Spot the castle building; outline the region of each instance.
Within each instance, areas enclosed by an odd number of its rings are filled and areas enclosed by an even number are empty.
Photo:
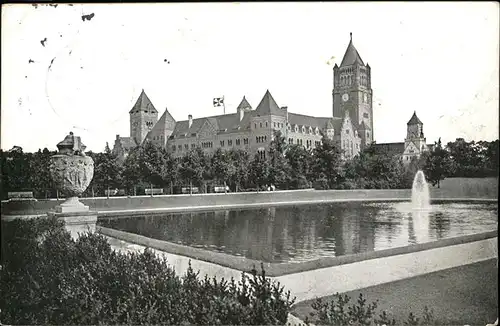
[[[178,157],[197,147],[209,154],[220,148],[226,150],[234,148],[245,150],[252,155],[258,154],[263,158],[267,158],[270,145],[273,139],[274,131],[280,130],[288,144],[297,144],[309,149],[319,146],[323,135],[335,141],[343,151],[343,159],[351,159],[362,150],[373,143],[373,92],[371,86],[371,67],[364,63],[353,43],[351,33],[350,40],[340,65],[333,66],[333,110],[331,117],[317,117],[290,112],[287,106],[279,106],[268,89],[254,110],[244,95],[235,112],[226,114],[206,117],[193,117],[190,113],[185,120],[176,121],[166,108],[159,120],[157,110],[143,90],[130,112],[130,137],[116,136],[113,152],[123,159],[127,156],[131,149],[141,145],[146,140],[166,148],[174,157]],[[408,134],[404,143],[376,144],[400,155],[407,160],[427,149],[423,135],[423,125],[415,114],[408,123]]]

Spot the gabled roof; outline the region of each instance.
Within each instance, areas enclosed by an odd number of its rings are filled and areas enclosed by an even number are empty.
[[[285,116],[286,114],[285,110],[282,110],[278,105],[270,93],[268,89],[265,94],[255,111],[259,116],[274,115]]]
[[[157,134],[161,134],[165,132],[165,130],[168,130],[168,125],[175,125],[176,121],[175,120],[168,111],[168,109],[165,109],[165,111],[158,121],[156,123],[152,129],[149,133],[150,135]]]
[[[360,65],[364,65],[364,63],[355,47],[354,46],[352,40],[352,33],[350,33],[351,38],[345,53],[342,61],[340,67],[354,65],[357,61]]]
[[[129,150],[136,147],[137,145],[134,138],[132,137],[121,137],[118,139],[121,146],[124,150]]]
[[[411,118],[408,122],[407,125],[410,125],[423,124],[419,119],[416,114],[416,112],[415,110]]]
[[[310,126],[314,128],[317,127],[321,129],[325,128],[325,122],[321,120],[323,118],[318,118],[310,116],[299,114],[289,112],[288,117],[288,121],[293,127],[293,125],[306,126]]]
[[[252,108],[251,106],[246,99],[244,95],[243,98],[239,105],[238,104],[237,110],[242,110],[240,109],[248,110],[252,110]]]
[[[148,97],[143,88],[140,95],[132,109],[128,112],[131,113],[137,110],[144,110],[153,111],[154,113],[158,113],[158,112]]]
[[[178,137],[185,134],[189,137],[194,133],[198,133],[202,128],[205,123],[208,123],[215,129],[216,133],[224,133],[239,132],[247,129],[250,124],[250,119],[255,111],[245,111],[243,118],[240,122],[239,115],[236,113],[193,119],[190,129],[188,120],[181,121],[177,122],[172,136]]]

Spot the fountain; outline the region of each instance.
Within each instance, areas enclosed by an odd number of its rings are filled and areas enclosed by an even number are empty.
[[[429,192],[429,188],[424,175],[423,171],[419,170],[415,175],[412,187],[411,214],[411,222],[414,235],[414,239],[418,243],[428,242],[429,234],[429,213],[431,209]]]
[[[429,188],[424,175],[423,171],[419,170],[416,174],[413,181],[412,190],[412,205],[413,209],[430,209],[430,203]]]

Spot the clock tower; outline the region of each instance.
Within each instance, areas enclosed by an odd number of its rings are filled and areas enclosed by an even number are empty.
[[[137,145],[143,144],[142,143],[151,129],[152,129],[156,123],[158,119],[158,112],[153,105],[148,97],[142,89],[141,93],[133,108],[129,111],[130,117],[130,135],[135,141]]]
[[[345,115],[345,111],[348,111],[352,121],[358,128],[362,140],[361,145],[362,149],[373,142],[373,114],[371,80],[371,69],[369,65],[364,63],[353,44],[351,32],[349,43],[340,66],[335,65],[333,69],[334,76],[333,77],[333,117],[343,118]]]

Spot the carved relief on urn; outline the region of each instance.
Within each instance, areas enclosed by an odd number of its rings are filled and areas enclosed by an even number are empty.
[[[57,145],[59,153],[51,157],[50,166],[50,173],[55,186],[59,190],[67,197],[66,206],[83,206],[76,197],[80,196],[88,187],[93,177],[94,169],[94,163],[91,157],[85,155],[83,150],[87,147],[81,143],[80,137],[74,136],[72,132],[66,136],[64,140]]]

